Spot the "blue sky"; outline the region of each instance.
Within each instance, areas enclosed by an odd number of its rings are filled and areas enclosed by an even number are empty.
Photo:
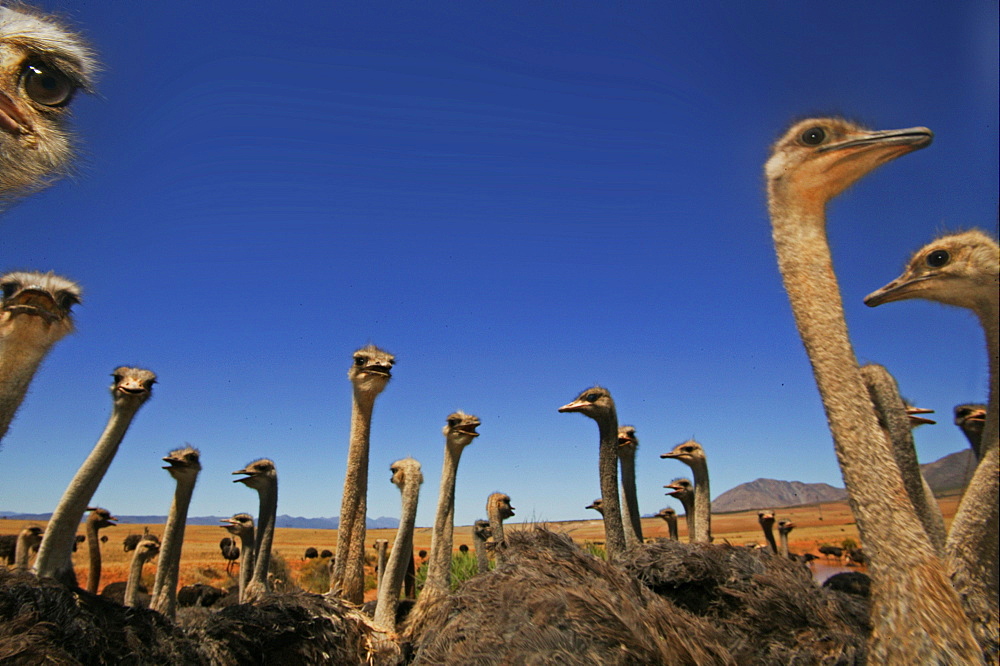
[[[441,466],[445,417],[457,408],[480,416],[482,436],[466,449],[458,474],[456,522],[482,517],[488,493],[507,491],[521,521],[597,517],[583,508],[599,495],[596,425],[587,418],[555,411],[595,382],[612,390],[621,421],[637,427],[639,503],[644,514],[670,504],[661,486],[689,469],[658,455],[693,436],[708,450],[714,494],[759,477],[842,485],[821,405],[778,275],[765,208],[762,168],[769,146],[795,118],[839,113],[881,129],[926,125],[937,133],[933,144],[870,175],[830,205],[829,233],[857,355],[888,366],[911,401],[937,411],[942,423],[917,430],[918,455],[928,462],[966,446],[950,415],[954,404],[986,400],[988,375],[981,330],[970,313],[916,301],[867,309],[860,299],[896,276],[911,252],[942,232],[978,226],[996,233],[998,202],[998,10],[995,2],[735,3],[415,3],[47,2],[85,32],[105,63],[96,94],[73,102],[83,159],[75,177],[17,205],[0,218],[0,269],[53,270],[84,285],[76,332],[49,355],[0,451],[0,510],[49,512],[99,435],[110,411],[109,374],[119,364],[141,365],[159,373],[154,397],[139,414],[93,501],[119,514],[166,514],[174,487],[158,458],[186,442],[201,448],[204,467],[191,505],[192,516],[256,510],[256,497],[229,474],[257,457],[273,457],[280,474],[279,513],[309,516],[339,515],[352,395],[346,375],[353,351],[370,341],[398,355],[394,378],[375,406],[368,515],[398,516],[400,494],[389,482],[389,463],[410,454],[422,462],[425,478],[417,524],[432,525]]]

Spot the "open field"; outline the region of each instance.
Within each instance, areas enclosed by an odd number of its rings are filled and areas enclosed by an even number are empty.
[[[844,539],[859,540],[853,518],[846,503],[825,503],[783,508],[776,511],[776,518],[792,520],[797,525],[789,538],[792,552],[818,554],[818,545],[825,543],[840,545]],[[226,562],[220,554],[219,540],[229,534],[219,526],[187,526],[180,575],[180,586],[201,582],[224,588],[236,583],[225,574]],[[301,557],[307,548],[336,550],[337,530],[277,528],[273,547],[285,560],[297,582],[306,568],[315,568]],[[128,524],[102,530],[109,540],[102,545],[102,587],[108,583],[126,580],[131,556],[122,549],[122,541],[128,533],[141,533],[144,527],[149,527],[150,532],[162,536],[163,524]],[[713,534],[717,543],[726,542],[735,545],[763,542],[755,510],[713,515]],[[579,543],[603,541],[603,523],[596,514],[593,520],[546,523],[550,529],[566,533]],[[658,518],[643,518],[643,529],[645,538],[666,538],[666,523]],[[74,555],[74,564],[80,584],[85,583],[88,568],[86,543]],[[416,554],[430,549],[431,527],[415,529],[414,548]],[[946,521],[950,522],[956,512],[959,496],[938,498]],[[0,520],[0,534],[16,534],[31,521]],[[454,543],[456,549],[463,544],[473,547],[469,526],[457,526]],[[367,542],[372,545],[377,538],[393,540],[395,529],[368,530]],[[155,566],[147,564],[143,581],[151,585]],[[678,520],[681,540],[686,540],[686,525],[683,516]],[[508,529],[529,529],[531,524],[508,522]],[[374,590],[369,590],[367,597],[374,598]]]

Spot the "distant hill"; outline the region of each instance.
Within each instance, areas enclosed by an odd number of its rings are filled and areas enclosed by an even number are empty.
[[[276,520],[276,528],[338,529],[339,517],[327,518],[310,518],[279,515]],[[164,524],[167,516],[155,516],[151,515],[135,516],[118,515],[119,524]],[[50,519],[52,513],[40,514],[25,514],[7,511],[0,511],[0,519],[12,519],[44,522]],[[398,527],[400,521],[396,518],[386,517],[380,517],[375,519],[366,518],[366,529],[394,529]],[[221,525],[220,521],[223,516],[204,516],[202,517],[189,517],[187,523],[191,525]]]
[[[761,478],[735,487],[723,493],[712,501],[712,512],[731,512],[767,508],[776,508],[821,502],[846,501],[847,495],[846,490],[823,483],[805,483]],[[938,496],[959,491],[967,485],[975,468],[975,461],[971,449],[963,450],[946,456],[934,462],[921,465],[921,469],[933,492]]]

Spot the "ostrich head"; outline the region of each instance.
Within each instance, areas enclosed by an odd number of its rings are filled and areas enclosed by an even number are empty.
[[[232,534],[242,537],[250,538],[253,533],[254,527],[254,521],[252,515],[245,513],[238,513],[229,518],[220,519],[220,522],[225,523],[222,527]]]
[[[196,449],[190,446],[171,451],[167,456],[161,459],[168,464],[162,468],[169,472],[174,479],[179,481],[183,478],[190,478],[193,474],[195,477],[201,469],[200,460],[200,452]]]
[[[502,521],[514,516],[514,509],[511,505],[511,500],[509,496],[503,493],[493,493],[488,497],[487,504],[487,511],[488,515],[493,515],[492,511],[499,516]]]
[[[638,441],[634,427],[629,425],[619,426],[618,435],[618,439],[619,451],[623,450],[634,453],[638,446]]]
[[[77,90],[90,90],[97,65],[92,53],[80,37],[52,17],[19,4],[16,9],[0,6],[0,203],[44,187],[65,171],[72,157],[70,135],[66,125],[70,105]]]
[[[52,273],[20,272],[11,272],[0,277],[0,288],[2,295],[0,306],[0,337],[7,336],[15,325],[26,330],[28,335],[40,334],[54,341],[60,339],[73,330],[73,322],[70,315],[72,307],[81,301],[81,288],[75,283]]]
[[[236,479],[233,481],[243,483],[249,487],[258,491],[274,483],[277,478],[276,467],[271,459],[262,458],[248,464],[245,468],[231,473],[247,475],[244,478]]]
[[[352,365],[348,373],[348,377],[358,392],[366,394],[373,398],[383,391],[391,377],[391,371],[395,361],[395,357],[373,345],[368,345],[354,352]]]
[[[391,482],[401,490],[406,483],[416,483],[419,487],[423,482],[423,477],[420,463],[412,458],[408,457],[394,462],[389,468],[392,473]]]
[[[138,368],[122,366],[115,369],[112,375],[114,381],[110,389],[116,407],[126,409],[137,409],[151,397],[152,387],[156,382],[156,375],[151,371]]]
[[[475,437],[478,437],[480,433],[476,432],[476,428],[481,424],[479,418],[473,415],[468,415],[460,411],[450,414],[447,418],[446,425],[442,431],[446,438],[447,447],[458,447],[459,449],[471,443]]]
[[[584,391],[573,401],[557,409],[560,413],[578,412],[594,419],[600,419],[615,413],[615,404],[608,390],[598,385]]]
[[[701,445],[697,442],[693,440],[688,441],[678,445],[671,451],[667,453],[661,454],[660,458],[673,458],[690,465],[700,463],[704,463],[706,459],[705,453]]]

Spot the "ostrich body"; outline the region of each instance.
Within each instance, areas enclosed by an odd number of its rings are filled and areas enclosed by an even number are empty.
[[[4,436],[26,394],[29,385],[40,364],[55,343],[73,330],[73,322],[70,313],[72,306],[80,302],[81,290],[77,284],[52,273],[11,272],[0,278],[2,297],[0,304],[0,442]],[[0,90],[0,117],[3,113],[2,104],[3,94]],[[0,12],[9,11],[0,7]]]
[[[196,481],[201,468],[199,451],[188,446],[172,451],[162,460],[168,464],[164,467],[176,482],[175,493],[164,531],[160,557],[152,593],[151,608],[170,618],[175,617],[181,554],[188,510]]]
[[[758,520],[763,532],[765,538],[773,554],[778,554],[779,550],[773,534],[773,528],[775,521],[775,516],[773,511],[760,511],[758,514]]]
[[[982,659],[957,596],[911,505],[891,453],[890,443],[878,422],[851,345],[825,231],[825,203],[878,165],[930,143],[932,135],[925,127],[874,133],[837,118],[808,119],[794,125],[775,145],[765,167],[773,239],[783,280],[801,337],[811,363],[833,437],[836,452],[862,541],[872,549],[872,635],[869,646],[871,663],[975,663]]]
[[[901,276],[889,284],[866,297],[865,303],[871,306],[904,299],[921,298],[972,310],[979,319],[985,334],[990,372],[989,400],[981,440],[981,459],[961,501],[945,545],[954,584],[964,601],[967,613],[975,619],[978,638],[995,657],[1000,641],[998,636],[998,540],[1000,536],[1000,517],[997,498],[1000,491],[1000,459],[998,455],[998,437],[1000,433],[1000,314],[1000,249],[994,239],[981,231],[973,230],[939,238],[916,252]]]
[[[93,495],[110,465],[134,417],[142,405],[149,399],[156,377],[153,372],[139,368],[119,367],[113,373],[114,382],[111,388],[113,410],[106,427],[97,443],[68,486],[50,520],[34,568],[39,577],[55,578],[71,585],[75,585],[71,559],[76,529]]]
[[[606,549],[609,559],[613,560],[621,556],[626,548],[624,528],[619,500],[618,477],[618,422],[615,404],[608,390],[602,387],[596,386],[582,392],[575,400],[559,408],[558,412],[578,412],[595,420],[599,429],[600,444],[599,453],[599,470],[605,531]]]
[[[144,536],[137,544],[132,557],[129,576],[124,595],[123,605],[130,607],[140,606],[140,591],[142,572],[145,563],[157,555],[160,551],[160,541],[154,537]]]
[[[514,509],[511,505],[511,500],[509,496],[503,493],[492,493],[488,498],[486,504],[486,511],[489,519],[494,551],[497,558],[502,558],[505,544],[503,521],[514,516]]]
[[[241,597],[241,603],[251,603],[262,600],[270,590],[268,574],[276,518],[278,485],[277,473],[273,461],[263,458],[250,463],[245,468],[232,473],[248,475],[233,481],[242,483],[257,491],[259,496],[259,510],[256,535],[253,550],[255,559],[253,573],[245,588],[245,598]]]
[[[72,157],[70,137],[66,122],[73,95],[79,89],[90,90],[97,62],[90,50],[78,35],[53,18],[19,4],[17,9],[0,6],[0,208],[17,197],[42,188],[66,171]]]
[[[656,515],[658,517],[662,519],[666,522],[668,529],[668,539],[675,541],[679,540],[678,531],[677,517],[675,509],[667,507],[660,510]]]
[[[914,421],[916,412],[924,413],[928,410],[918,410],[908,407],[900,395],[895,379],[882,365],[867,364],[859,369],[879,419],[892,447],[892,453],[902,477],[907,492],[926,533],[939,557],[944,555],[946,531],[943,515],[930,487],[921,471],[915,448],[912,432],[914,424],[926,422],[926,418]]]
[[[354,352],[352,365],[348,375],[353,387],[353,403],[349,449],[342,501],[335,561],[331,578],[331,591],[356,604],[362,604],[364,593],[364,544],[366,532],[366,509],[371,421],[375,400],[389,382],[394,359],[392,355],[371,344]]]
[[[674,458],[688,465],[692,470],[694,478],[694,516],[693,535],[690,540],[694,542],[708,543],[712,541],[711,532],[711,503],[707,460],[703,447],[693,439],[676,446],[672,451],[661,455],[661,458]]]
[[[694,501],[694,492],[693,485],[689,479],[683,478],[678,478],[663,486],[672,490],[665,495],[674,497],[680,501],[685,511],[685,517],[687,528],[689,542],[693,542],[695,530]]]
[[[488,521],[480,519],[475,521],[472,530],[472,536],[477,563],[477,572],[481,574],[489,571],[489,565],[488,554],[486,548],[486,542],[492,535]]]
[[[239,592],[239,599],[241,603],[245,603],[245,591],[254,566],[254,522],[251,515],[244,513],[238,513],[229,518],[223,519],[219,522],[227,523],[223,527],[232,534],[240,539],[241,544],[240,551]]]
[[[14,568],[20,570],[27,570],[29,567],[29,559],[31,550],[38,548],[42,540],[43,532],[40,527],[32,525],[24,528],[17,536],[14,563]]]
[[[982,436],[985,425],[987,412],[987,406],[983,404],[962,404],[954,407],[954,424],[959,427],[968,440],[977,461],[982,459]]]
[[[376,625],[391,631],[395,630],[396,613],[400,592],[407,569],[407,562],[412,563],[413,535],[420,488],[423,478],[420,463],[412,458],[405,458],[392,464],[390,468],[392,472],[392,483],[400,489],[402,503],[400,521],[391,553],[385,567],[385,573],[379,586],[374,621]]]
[[[89,572],[86,590],[92,594],[97,594],[101,574],[102,562],[100,547],[101,541],[98,535],[100,529],[116,525],[117,518],[111,515],[108,510],[101,508],[87,508],[90,512],[85,527],[87,536],[89,560]]]
[[[619,426],[618,433],[618,455],[621,467],[622,499],[622,515],[627,547],[643,543],[641,516],[638,505],[635,472],[635,456],[639,443],[632,425]]]
[[[420,599],[428,599],[434,595],[447,593],[449,589],[453,543],[455,488],[458,465],[463,451],[479,434],[476,430],[481,423],[478,417],[458,411],[448,416],[446,425],[443,429],[445,440],[444,457],[437,509],[432,537],[426,580]]]

